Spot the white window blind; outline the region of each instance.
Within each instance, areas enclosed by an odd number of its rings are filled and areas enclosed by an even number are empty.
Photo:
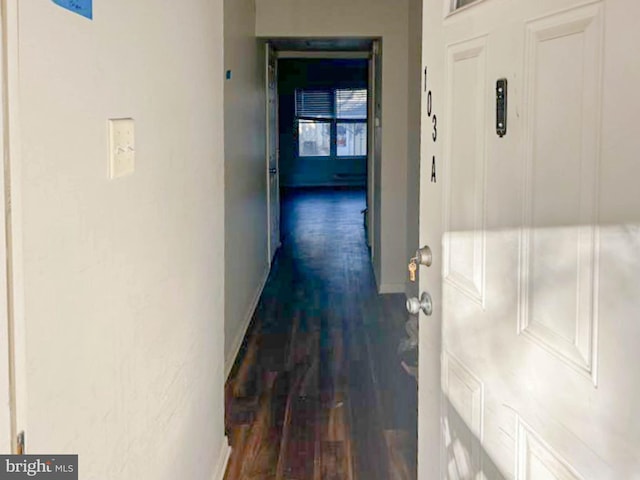
[[[296,89],[295,94],[295,103],[296,125],[298,140],[298,156],[303,157],[361,157],[367,155],[367,114],[368,110],[367,95],[367,89],[357,88],[349,89]]]
[[[338,89],[336,92],[336,101],[337,119],[361,119],[365,120],[367,117],[367,89]]]
[[[332,90],[299,90],[295,91],[296,97],[296,117],[301,118],[328,119],[334,118],[334,99]]]
[[[317,119],[344,119],[365,120],[367,117],[367,89],[309,90],[297,89],[295,93],[296,95],[296,115],[298,118]]]

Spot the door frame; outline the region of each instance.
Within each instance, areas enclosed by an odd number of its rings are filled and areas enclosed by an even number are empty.
[[[442,283],[443,255],[441,231],[443,227],[442,206],[444,195],[442,176],[444,163],[443,158],[442,139],[434,136],[434,117],[441,114],[442,103],[441,99],[444,88],[444,57],[441,41],[442,16],[438,6],[446,2],[429,2],[424,0],[422,11],[421,93],[420,158],[419,221],[419,245],[431,247],[434,263],[428,268],[422,267],[419,276],[419,292],[428,292],[432,298],[433,311],[431,316],[419,315],[419,379],[418,400],[419,409],[418,420],[418,479],[441,479],[447,467],[441,463],[443,443],[441,423],[442,412],[444,408],[441,383],[442,326]],[[436,179],[432,177],[432,168],[436,168]],[[433,215],[424,215],[432,210]]]
[[[265,149],[266,173],[267,217],[267,261],[270,266],[273,262],[275,254],[281,243],[280,239],[278,239],[277,246],[273,247],[274,243],[272,238],[272,211],[274,208],[280,211],[279,174],[279,121],[278,88],[278,76],[277,69],[278,55],[272,44],[268,40],[265,43],[265,105],[266,125],[265,132],[266,136]],[[271,166],[270,159],[272,145],[270,141],[272,131],[275,131],[275,156],[277,188],[276,194],[277,198],[276,205],[272,205],[271,198],[271,185],[270,170]],[[270,86],[269,81],[270,74],[269,70],[272,60],[275,65],[274,76],[274,80],[276,91],[275,110],[275,124],[271,124],[269,93]]]
[[[381,151],[376,148],[376,140],[380,130],[380,125],[376,125],[376,117],[380,122],[381,114],[381,93],[376,92],[377,86],[381,82],[382,74],[382,68],[381,64],[382,58],[381,37],[370,38],[371,47],[368,51],[358,50],[274,50],[277,59],[361,59],[368,60],[369,69],[367,90],[368,94],[367,117],[367,136],[366,197],[367,219],[366,235],[371,261],[376,255],[375,240],[378,232],[375,220],[375,186],[380,183],[380,178],[376,184],[376,156],[381,157]],[[269,120],[267,111],[267,136],[268,134]],[[276,125],[276,130],[279,140],[279,125]],[[306,37],[290,37],[297,39],[304,40]],[[267,170],[269,160],[267,147]],[[268,89],[268,81],[264,83]],[[268,97],[266,103],[268,109]]]
[[[0,187],[2,191],[2,205],[0,210],[0,302],[0,395],[0,425],[9,424],[9,438],[0,438],[0,453],[7,453],[7,446],[12,453],[24,453],[24,444],[18,441],[19,433],[26,429],[26,365],[25,328],[23,302],[22,237],[22,225],[20,143],[18,53],[18,20],[19,0],[0,0],[2,45],[0,56],[1,81],[0,122],[2,133],[0,137],[0,148],[3,153],[3,167],[0,171]]]
[[[376,152],[376,122],[381,116],[381,112],[379,112],[379,100],[376,93],[377,87],[377,83],[381,77],[380,60],[380,40],[376,39],[372,43],[370,52],[368,52],[369,60],[368,95],[368,140],[367,163],[367,242],[369,250],[372,262],[377,254],[375,246],[376,235],[375,220],[376,216],[375,199],[376,171],[375,167],[376,161],[376,154],[381,155],[381,152]]]

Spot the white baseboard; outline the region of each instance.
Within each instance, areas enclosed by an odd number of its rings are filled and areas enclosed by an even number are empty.
[[[230,373],[240,349],[254,313],[262,293],[271,269],[268,265],[264,272],[261,280],[247,309],[240,328],[233,341],[232,347],[225,359],[225,380],[227,379]]]
[[[405,283],[387,283],[379,285],[379,294],[405,293]]]
[[[212,480],[223,480],[225,475],[227,466],[231,453],[231,448],[227,442],[227,438],[225,437],[219,453],[218,457],[212,478]]]

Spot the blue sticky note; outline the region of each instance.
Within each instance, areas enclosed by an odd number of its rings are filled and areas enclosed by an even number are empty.
[[[92,4],[93,0],[53,0],[56,4],[66,9],[85,17],[89,19],[93,19],[93,13]]]

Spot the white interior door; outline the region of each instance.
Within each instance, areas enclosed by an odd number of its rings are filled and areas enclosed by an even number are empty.
[[[269,262],[273,260],[275,253],[280,245],[280,208],[279,185],[279,172],[278,121],[278,100],[277,77],[277,58],[272,45],[266,44],[266,80],[267,102],[267,174],[268,196],[268,250]]]
[[[462,1],[460,10],[451,0],[425,0],[423,44],[427,88],[423,100],[421,243],[430,244],[435,256],[432,268],[421,267],[420,289],[432,292],[434,315],[420,318],[420,393],[419,470],[421,479],[515,479],[519,480],[640,479],[640,376],[636,371],[640,361],[640,192],[640,141],[636,121],[640,106],[640,61],[636,51],[640,41],[640,2],[629,0],[494,0]],[[507,134],[500,138],[496,133],[496,80],[507,78]]]

